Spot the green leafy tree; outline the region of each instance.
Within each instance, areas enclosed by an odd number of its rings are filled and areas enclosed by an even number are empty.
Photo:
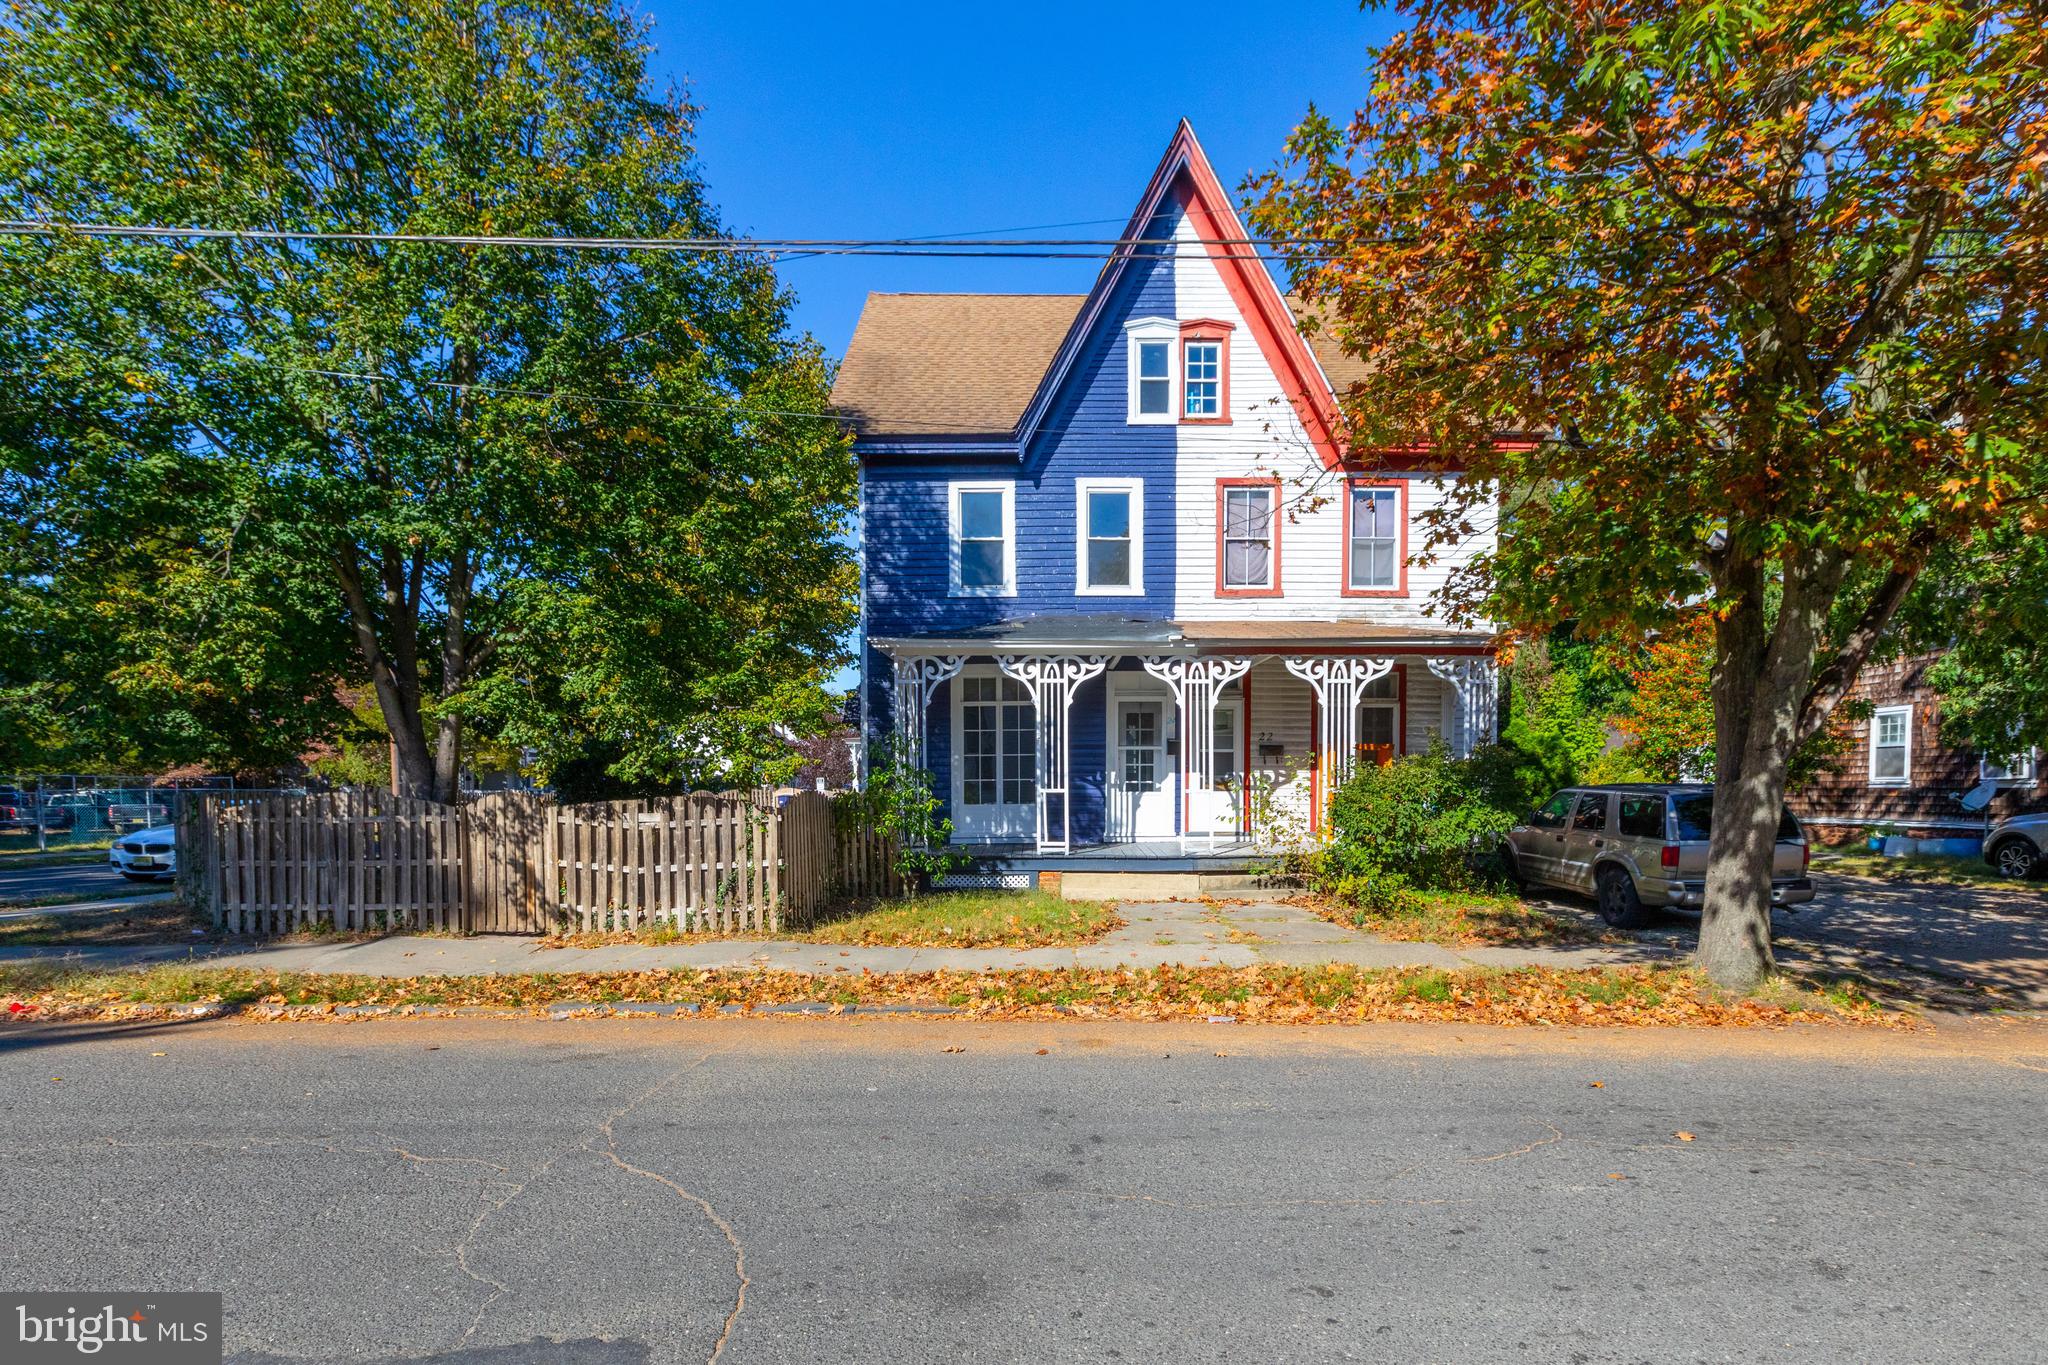
[[[1942,694],[1942,742],[1976,748],[1997,761],[2010,763],[2029,751],[2048,751],[2048,510],[2037,509],[1965,541],[1939,547],[1906,612],[1899,647],[1916,652],[1941,651],[1943,655],[1928,672],[1926,680]]]
[[[206,677],[253,668],[258,702],[295,694],[329,716],[337,677],[369,680],[408,793],[452,797],[468,730],[535,750],[543,766],[603,746],[627,779],[684,781],[714,763],[743,783],[788,757],[773,728],[815,733],[832,719],[822,684],[840,656],[854,585],[844,530],[855,477],[844,440],[826,413],[828,369],[816,344],[787,334],[787,301],[766,260],[751,255],[251,237],[134,241],[63,232],[0,241],[0,360],[7,364],[6,480],[33,506],[49,572],[62,577],[95,557],[132,563],[132,606],[192,578],[190,640],[221,619],[236,662],[202,660]],[[605,0],[505,6],[478,0],[252,0],[46,0],[18,5],[0,32],[0,201],[8,218],[298,232],[692,239],[722,234],[693,155],[693,107],[648,85],[644,24]],[[39,714],[62,716],[47,672],[9,685]],[[264,716],[243,687],[242,715]]]
[[[1312,113],[1289,142],[1290,162],[1261,182],[1254,223],[1293,252],[1294,286],[1368,371],[1345,398],[1354,449],[1418,449],[1473,474],[1431,528],[1437,546],[1501,519],[1499,542],[1453,582],[1456,607],[1527,628],[1572,618],[1597,635],[1662,629],[1694,603],[1712,615],[1716,804],[1699,960],[1717,982],[1747,988],[1772,968],[1768,895],[1772,846],[1792,755],[1825,728],[1937,547],[2003,521],[2043,493],[2031,453],[2043,445],[2044,305],[2048,305],[2047,29],[2033,4],[1844,0],[1623,0],[1591,6],[1536,0],[1402,0],[1410,25],[1374,54],[1370,94],[1347,124]]]

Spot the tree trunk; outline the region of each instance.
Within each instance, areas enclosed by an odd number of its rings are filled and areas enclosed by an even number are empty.
[[[1772,871],[1790,761],[1799,744],[1816,663],[1829,608],[1839,588],[1842,567],[1832,556],[1814,555],[1786,565],[1777,620],[1768,627],[1760,572],[1748,580],[1718,627],[1714,685],[1717,731],[1714,807],[1698,959],[1711,981],[1732,989],[1750,991],[1774,970],[1771,936]]]

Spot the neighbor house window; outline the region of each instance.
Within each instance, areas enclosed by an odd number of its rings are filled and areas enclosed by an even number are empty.
[[[1143,535],[1143,484],[1139,479],[1082,479],[1076,481],[1077,569],[1077,593],[1088,595],[1133,595],[1142,593]]]
[[[1276,515],[1277,481],[1245,481],[1225,481],[1219,484],[1219,543],[1218,588],[1219,593],[1279,595],[1279,536]]]
[[[1128,384],[1128,422],[1135,424],[1170,424],[1176,421],[1173,358],[1180,330],[1172,319],[1149,316],[1126,323]]]
[[[1906,786],[1910,780],[1912,707],[1908,706],[1878,708],[1872,715],[1869,778],[1871,785]]]
[[[1007,483],[961,483],[950,484],[950,576],[953,595],[975,596],[1012,595],[1015,590],[1014,485]]]
[[[1229,388],[1228,337],[1233,325],[1210,318],[1181,323],[1181,420],[1190,423],[1227,423],[1229,419]]]
[[[1980,780],[2016,786],[2032,785],[2036,777],[2037,767],[2037,754],[2030,751],[2006,763],[1999,763],[1986,758],[1980,760]]]
[[[1357,595],[1390,595],[1405,592],[1405,549],[1404,492],[1402,485],[1359,482],[1350,484],[1346,514],[1348,526],[1345,553],[1345,593]]]

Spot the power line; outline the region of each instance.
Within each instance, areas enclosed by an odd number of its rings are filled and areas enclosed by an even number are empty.
[[[856,238],[614,237],[366,232],[53,222],[44,220],[0,220],[0,236],[59,236],[71,234],[95,238],[180,241],[329,242],[372,245],[426,245],[610,251],[657,251],[704,254],[801,252],[810,255],[973,257],[1036,259],[1096,259],[1123,249],[1192,245],[1248,248],[1234,257],[1265,259],[1279,247],[1298,246],[1314,249],[1328,244],[1315,239],[1285,239],[1174,237],[1058,238]]]

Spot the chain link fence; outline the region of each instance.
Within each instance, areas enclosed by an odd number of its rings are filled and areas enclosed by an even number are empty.
[[[169,784],[146,775],[102,774],[0,775],[0,859],[10,854],[104,850],[116,839],[141,829],[176,823],[188,794],[304,794],[300,789],[249,788],[221,778]]]

